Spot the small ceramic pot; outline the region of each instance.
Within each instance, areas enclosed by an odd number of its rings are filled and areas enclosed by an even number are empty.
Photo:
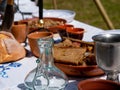
[[[21,43],[25,42],[27,35],[27,28],[26,24],[14,24],[11,29],[11,32],[14,36],[17,41]]]
[[[48,38],[53,36],[54,35],[50,32],[40,32],[36,31],[36,32],[31,33],[27,35],[29,44],[30,46],[31,51],[33,54],[34,55],[37,57],[41,56],[40,55],[38,46],[37,41],[39,38],[47,38],[48,36]]]
[[[82,40],[84,33],[85,30],[82,28],[68,28],[66,29],[67,35],[68,37],[76,39]]]
[[[59,29],[60,27],[59,32],[63,37],[67,37],[67,31],[66,33],[67,28],[73,29],[75,27],[73,25],[67,24],[62,25],[64,26],[60,25],[58,27]]]
[[[120,84],[109,80],[97,79],[89,79],[81,81],[78,83],[78,90],[120,90]]]
[[[51,27],[48,28],[48,30],[54,33],[55,33],[59,32],[62,37],[67,37],[66,29],[69,28],[74,28],[74,26],[70,24],[65,24],[63,25],[59,25]]]
[[[18,24],[26,24],[27,27],[27,32],[28,34],[31,33],[33,31],[36,30],[36,28],[31,28],[30,25],[32,23],[32,21],[35,21],[36,19],[31,19],[31,21],[27,19],[26,20],[22,20],[18,22]],[[38,29],[38,28],[37,29]]]

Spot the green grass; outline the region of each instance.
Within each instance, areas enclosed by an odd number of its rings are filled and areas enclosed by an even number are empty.
[[[75,11],[76,13],[75,19],[82,22],[86,23],[90,25],[92,25],[99,28],[105,29],[109,29],[103,19],[94,2],[92,1],[94,0],[56,0],[57,2],[58,9],[66,9]],[[116,29],[120,29],[120,1],[118,0],[101,0],[102,3],[109,16],[109,17],[113,24]],[[52,0],[44,0],[44,8],[47,9],[53,9]]]

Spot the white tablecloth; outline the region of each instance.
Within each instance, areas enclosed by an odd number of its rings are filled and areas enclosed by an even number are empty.
[[[31,57],[26,57],[16,62],[13,62],[14,63],[0,64],[0,90],[26,90],[26,88],[25,88],[23,83],[24,83],[24,79],[28,73],[36,67],[36,63],[35,63],[36,58],[34,56],[31,56]],[[85,33],[83,38],[84,41],[92,41],[92,38],[91,38],[94,35],[104,30],[89,25],[76,20],[72,21],[71,23],[68,23],[74,25],[74,27],[80,27],[80,28],[84,28],[85,29]],[[70,82],[69,85],[67,87],[66,90],[77,90],[77,82],[85,78],[71,78],[69,77],[70,80],[69,82]],[[25,11],[31,11],[31,12],[35,12],[38,11],[38,7],[34,6],[33,6],[35,9],[31,9],[29,10],[27,8],[24,7],[24,9],[22,9],[24,11],[25,10]],[[17,20],[23,19],[21,18],[21,15],[18,13],[15,14],[15,22]],[[20,5],[23,5],[23,6],[26,5],[26,3],[25,2],[27,2],[28,0],[24,0],[24,2],[20,2]],[[27,7],[30,7],[30,5],[34,5],[34,3],[33,2],[29,2],[29,4],[27,4],[28,5]],[[26,47],[28,50],[30,50],[29,46]],[[32,16],[27,16],[27,19],[29,17],[31,18]],[[23,1],[23,0],[20,0],[20,1]],[[22,8],[22,6],[20,6]],[[75,80],[78,80],[78,81]],[[29,4],[31,4],[29,5]],[[16,1],[16,0],[15,0]],[[30,0],[29,0],[30,1]],[[26,9],[26,10],[25,9]]]

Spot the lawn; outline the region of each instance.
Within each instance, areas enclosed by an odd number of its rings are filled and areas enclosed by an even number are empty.
[[[72,10],[76,12],[76,14],[75,19],[80,21],[94,26],[99,28],[106,29],[106,30],[109,29],[103,19],[94,2],[92,1],[94,0],[57,0],[57,3],[58,9],[63,9]],[[120,4],[119,0],[101,0],[102,3],[109,16],[109,17],[113,24],[116,29],[120,29]],[[53,9],[52,2],[52,0],[44,0],[44,8],[47,9]]]

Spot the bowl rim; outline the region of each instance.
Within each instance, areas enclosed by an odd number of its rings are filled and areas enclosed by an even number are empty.
[[[68,28],[65,30],[69,33],[78,34],[83,34],[85,32],[84,28],[77,28],[73,27],[75,28]]]
[[[85,77],[89,77],[100,76],[105,74],[103,70],[98,67],[97,65],[86,66],[82,66],[78,65],[80,66],[69,65],[65,64],[67,65],[64,64],[58,63],[55,62],[55,66],[56,66],[60,69],[66,74],[69,76],[74,76]]]
[[[90,67],[95,68],[99,66],[96,65],[86,65],[88,66],[76,65],[67,64],[56,62],[55,63],[57,64],[70,67],[75,68],[89,68]]]
[[[39,32],[40,31],[36,31],[34,32],[33,32],[27,35],[28,40],[29,39],[36,40],[40,38],[46,38],[53,37],[53,33],[51,32],[47,32],[43,31]],[[31,36],[37,35],[41,35],[44,34],[46,36],[44,37],[45,36],[39,37],[33,37]],[[48,35],[47,36],[47,34],[48,34]]]
[[[43,17],[43,21],[45,19],[51,19],[57,21],[58,20],[59,21],[63,21],[64,24],[68,22],[66,20],[62,18],[50,17]],[[33,20],[38,20],[40,18],[36,17],[32,17],[34,18],[29,18],[22,20],[19,21],[22,22],[31,20],[35,21]]]
[[[119,86],[120,89],[120,84],[116,82],[110,81],[112,80],[108,80],[97,78],[91,78],[93,79],[88,79],[80,81],[77,85],[78,89],[78,90],[82,90],[81,86],[84,86],[84,84],[89,83],[95,82],[98,83],[107,83],[112,85],[116,85]]]

